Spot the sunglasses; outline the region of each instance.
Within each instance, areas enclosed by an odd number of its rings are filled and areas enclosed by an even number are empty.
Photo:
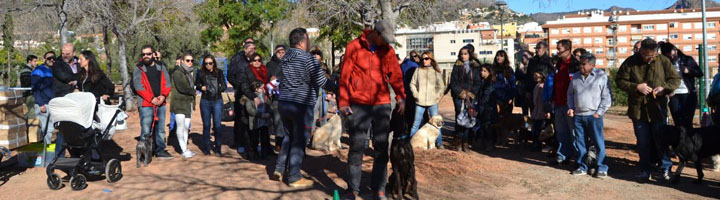
[[[185,62],[194,62],[194,59],[186,59]]]
[[[469,53],[463,53],[460,55],[469,55]]]
[[[253,59],[255,60],[251,60],[251,62],[259,62],[262,60],[258,59]]]
[[[146,56],[151,56],[154,54],[152,53],[141,53],[141,55]]]
[[[425,60],[431,60],[431,58],[427,57],[422,58]]]
[[[54,57],[48,57],[46,58],[45,59],[45,60],[50,61],[54,61],[57,59]]]
[[[214,63],[212,62],[207,62],[204,64],[209,65],[214,65]]]

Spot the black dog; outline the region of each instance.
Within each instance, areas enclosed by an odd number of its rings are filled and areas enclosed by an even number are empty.
[[[718,134],[718,130],[720,130],[720,124],[708,127],[700,128],[690,128],[670,126],[665,127],[666,132],[661,139],[663,149],[670,145],[680,161],[678,167],[673,178],[672,183],[677,183],[684,167],[688,161],[692,161],[695,165],[698,177],[695,183],[701,183],[704,176],[702,169],[702,159],[707,158],[720,153],[720,146],[716,145],[720,142],[720,134]]]
[[[390,150],[390,160],[392,164],[393,172],[389,178],[386,190],[391,191],[391,195],[396,199],[405,199],[405,194],[409,194],[416,199],[419,199],[417,188],[417,182],[415,176],[414,153],[410,141],[408,125],[406,123],[405,116],[397,112],[397,108],[393,112],[390,124],[391,124],[393,132],[393,139]]]
[[[138,142],[136,146],[136,166],[138,169],[141,165],[141,162],[146,168],[152,159],[152,152],[153,154],[152,147],[153,141],[152,137],[145,139],[141,137],[137,137],[135,138]]]
[[[597,146],[593,144],[589,144],[587,150],[586,156],[583,161],[585,161],[584,162],[588,168],[588,170],[589,174],[593,174],[596,173],[598,165],[597,160]]]

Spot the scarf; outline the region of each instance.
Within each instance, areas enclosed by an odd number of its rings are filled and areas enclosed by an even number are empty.
[[[260,67],[249,66],[251,69],[256,78],[262,82],[263,84],[267,84],[269,81],[267,76],[268,74],[267,69],[265,65],[261,65]]]
[[[470,61],[465,61],[463,64],[465,72],[465,73],[469,73],[470,71]]]
[[[194,82],[194,76],[192,74],[194,68],[191,66],[192,67],[187,67],[183,65],[182,65],[181,69],[184,70],[181,72],[183,72],[188,80],[189,84],[192,86]]]

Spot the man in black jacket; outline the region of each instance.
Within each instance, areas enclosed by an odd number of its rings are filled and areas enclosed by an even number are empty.
[[[235,144],[238,148],[237,150],[239,154],[245,154],[245,149],[248,144],[247,141],[248,127],[239,115],[244,115],[243,109],[238,109],[244,107],[240,100],[244,97],[259,104],[260,99],[256,97],[253,89],[251,89],[251,82],[258,81],[255,77],[249,65],[249,56],[255,53],[255,44],[247,39],[243,46],[244,50],[237,53],[231,58],[228,68],[228,81],[233,87],[235,91],[235,107],[236,115],[234,124]]]
[[[26,65],[21,69],[20,74],[20,80],[22,88],[31,88],[31,75],[33,71],[37,64],[37,57],[34,55],[28,55],[26,59]],[[26,115],[27,119],[31,119],[35,118],[34,113],[35,113],[34,108],[34,98],[32,94],[32,90],[28,90],[23,92],[23,101],[27,105],[28,111]]]
[[[53,73],[55,92],[55,97],[62,97],[74,91],[78,82],[79,76],[84,73],[84,69],[78,65],[77,59],[74,55],[74,48],[72,44],[68,43],[62,45],[61,52],[61,57],[58,58],[57,61],[52,69]]]
[[[268,72],[269,77],[275,76],[279,81],[281,73],[280,63],[281,65],[281,60],[284,56],[286,52],[286,49],[284,45],[277,45],[274,50],[274,54],[271,59],[266,65]]]

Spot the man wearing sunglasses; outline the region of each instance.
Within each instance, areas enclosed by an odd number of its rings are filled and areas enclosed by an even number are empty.
[[[667,147],[662,148],[653,141],[653,138],[658,138],[662,132],[662,128],[666,123],[669,96],[673,91],[679,87],[681,79],[675,70],[670,60],[664,56],[658,55],[657,51],[658,47],[657,43],[651,39],[646,39],[641,42],[638,54],[640,56],[632,56],[623,62],[617,73],[615,80],[619,88],[627,92],[629,105],[627,115],[632,121],[637,142],[637,149],[640,159],[639,163],[640,173],[638,176],[641,180],[647,180],[652,178],[650,173],[652,168],[650,164],[652,148],[655,148],[655,152],[660,160],[660,166],[663,171],[661,178],[669,180],[670,167],[673,166],[666,152]]]
[[[62,97],[74,91],[76,87],[80,75],[84,73],[84,69],[78,65],[77,59],[74,55],[74,47],[71,43],[67,43],[62,45],[61,52],[61,56],[57,58],[53,68],[53,77],[55,80],[54,84],[55,90],[55,97]]]
[[[34,109],[36,117],[39,121],[39,125],[38,134],[46,130],[45,125],[50,124],[47,128],[47,134],[44,139],[45,143],[50,144],[52,137],[52,133],[54,129],[52,123],[46,123],[48,119],[48,110],[47,105],[50,100],[55,97],[55,94],[53,84],[54,83],[52,69],[51,69],[55,63],[55,52],[49,51],[44,54],[44,63],[33,70],[31,76],[31,84],[33,95],[35,99]],[[56,145],[56,150],[60,145]],[[58,137],[62,137],[59,134]]]
[[[161,159],[172,159],[173,157],[166,151],[165,132],[164,124],[165,124],[166,99],[171,91],[171,83],[168,71],[165,65],[156,61],[153,56],[154,48],[150,45],[146,45],[141,48],[141,61],[134,70],[132,83],[137,95],[139,96],[138,103],[139,112],[141,123],[141,139],[147,139],[150,135],[154,117],[157,116],[157,121],[154,127],[155,136],[154,140],[155,144],[155,156]]]

